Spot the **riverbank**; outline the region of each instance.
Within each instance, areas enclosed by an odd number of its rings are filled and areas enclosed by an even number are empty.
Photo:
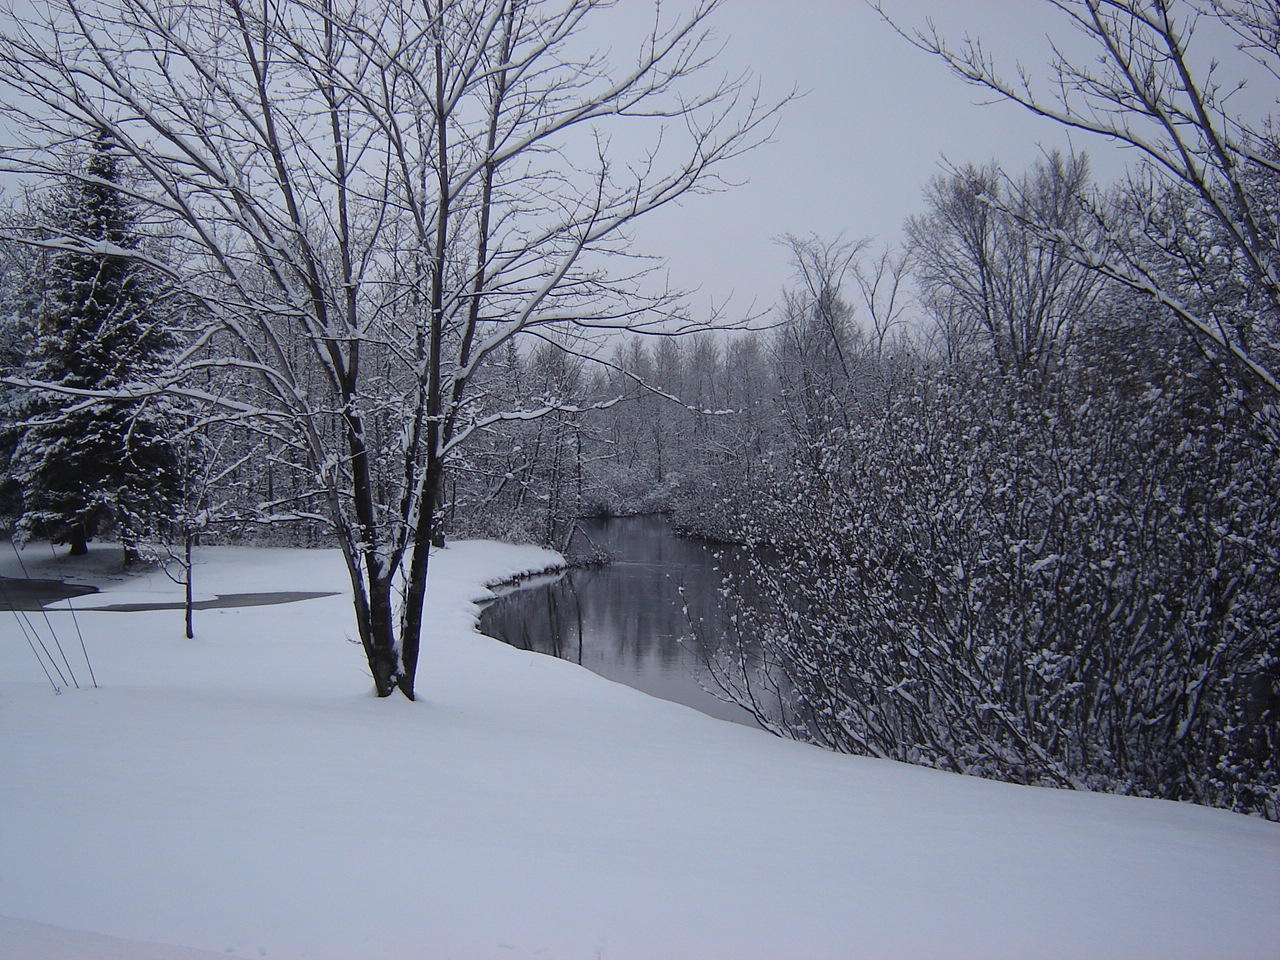
[[[475,601],[489,583],[553,564],[554,556],[530,547],[461,542],[433,559],[419,702],[374,700],[355,644],[340,557],[332,551],[215,549],[202,553],[198,581],[207,593],[336,590],[340,594],[287,605],[211,610],[196,619],[197,640],[184,641],[180,613],[76,613],[100,687],[54,693],[10,620],[0,642],[0,918],[0,956],[37,960],[207,960],[213,955],[276,960],[474,960],[513,957],[697,960],[909,958],[1264,958],[1280,943],[1280,827],[1237,815],[1180,804],[1011,786],[817,750],[653,699],[560,661],[514,649],[474,633]],[[140,579],[98,581],[115,603],[172,597],[180,589],[155,573]],[[75,637],[69,613],[50,613],[58,632]]]

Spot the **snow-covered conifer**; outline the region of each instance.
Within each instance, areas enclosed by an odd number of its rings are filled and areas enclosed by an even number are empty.
[[[48,215],[33,240],[46,251],[41,297],[35,306],[35,341],[20,373],[28,384],[17,406],[25,427],[13,456],[12,473],[22,492],[22,512],[17,525],[19,536],[70,545],[72,554],[81,553],[106,521],[118,524],[127,551],[141,519],[161,514],[176,492],[178,459],[165,401],[132,397],[161,367],[176,341],[157,306],[163,292],[154,276],[132,255],[142,243],[135,211],[121,188],[122,171],[110,137],[100,133],[88,155],[49,200]]]

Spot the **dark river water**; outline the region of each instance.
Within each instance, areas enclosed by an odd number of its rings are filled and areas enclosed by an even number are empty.
[[[570,551],[586,553],[596,546],[615,558],[606,566],[572,570],[555,580],[527,586],[501,596],[481,613],[480,631],[515,646],[573,661],[603,676],[664,699],[682,703],[719,718],[754,724],[749,714],[739,706],[724,702],[706,688],[705,656],[722,635],[722,575],[719,565],[739,561],[735,550],[699,540],[677,537],[662,516],[583,521]]]

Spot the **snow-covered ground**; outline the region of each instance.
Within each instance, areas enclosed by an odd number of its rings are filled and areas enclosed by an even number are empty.
[[[547,565],[553,556],[529,547],[459,542],[434,559],[420,701],[376,701],[355,644],[340,559],[334,552],[231,549],[204,550],[196,577],[199,594],[331,589],[340,595],[293,604],[198,612],[196,641],[183,640],[181,612],[94,613],[78,600],[76,617],[101,687],[53,693],[11,613],[0,623],[0,957],[4,960],[209,960],[214,956],[284,960],[477,960],[520,957],[631,960],[1115,958],[1276,958],[1280,949],[1280,826],[1183,804],[1002,785],[869,759],[834,755],[657,701],[562,662],[513,649],[474,633],[475,599],[489,580]],[[115,580],[100,557],[91,574],[115,602],[178,598],[178,589],[159,576]],[[70,614],[49,614],[82,686],[88,682]],[[57,576],[33,547],[23,555],[33,576]]]

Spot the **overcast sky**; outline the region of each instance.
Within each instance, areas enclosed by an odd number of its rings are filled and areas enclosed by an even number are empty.
[[[738,161],[731,174],[747,183],[720,196],[691,198],[681,208],[663,211],[641,228],[637,240],[645,248],[670,257],[671,281],[680,286],[701,288],[694,305],[702,311],[731,297],[734,312],[772,305],[791,275],[786,253],[772,240],[783,234],[860,237],[873,236],[896,242],[905,216],[920,211],[922,186],[943,169],[943,157],[956,164],[997,160],[1013,173],[1026,168],[1046,149],[1069,146],[1065,130],[1012,104],[981,104],[983,92],[960,81],[939,61],[909,45],[860,0],[728,0],[715,22],[727,45],[723,56],[726,71],[749,65],[776,96],[796,87],[808,94],[783,112],[774,142]],[[921,26],[931,17],[945,36],[958,40],[968,31],[1011,68],[1016,60],[1043,75],[1047,57],[1045,35],[1073,43],[1074,31],[1042,0],[886,0],[884,6],[905,25]],[[1099,139],[1076,133],[1074,143],[1093,157],[1096,180],[1111,182],[1121,174],[1130,157]]]
[[[981,103],[990,96],[954,77],[943,63],[907,43],[862,0],[726,0],[711,22],[724,47],[719,70],[730,76],[749,69],[758,77],[766,97],[780,99],[795,88],[804,95],[782,110],[774,141],[735,161],[722,172],[742,184],[716,196],[696,196],[643,220],[636,228],[635,251],[668,258],[671,284],[697,290],[692,305],[701,317],[726,306],[730,318],[770,308],[792,276],[787,252],[774,241],[783,235],[860,238],[873,236],[886,245],[898,242],[903,219],[922,210],[922,188],[949,163],[959,165],[997,160],[1012,174],[1027,169],[1044,151],[1072,146],[1064,129],[1011,103]],[[1018,61],[1036,75],[1046,75],[1047,37],[1071,45],[1075,34],[1046,0],[884,0],[884,8],[908,30],[933,19],[942,35],[958,41],[968,33],[1011,70]],[[600,38],[621,61],[633,54],[636,38],[651,21],[653,0],[621,0],[611,14],[620,35]],[[1117,180],[1131,156],[1097,138],[1076,133],[1073,145],[1090,153],[1098,182]],[[1241,61],[1224,36],[1201,30],[1206,52],[1223,55],[1229,68]],[[1256,79],[1250,97],[1259,115],[1275,111],[1274,78],[1269,85]],[[668,16],[696,0],[662,0]]]

